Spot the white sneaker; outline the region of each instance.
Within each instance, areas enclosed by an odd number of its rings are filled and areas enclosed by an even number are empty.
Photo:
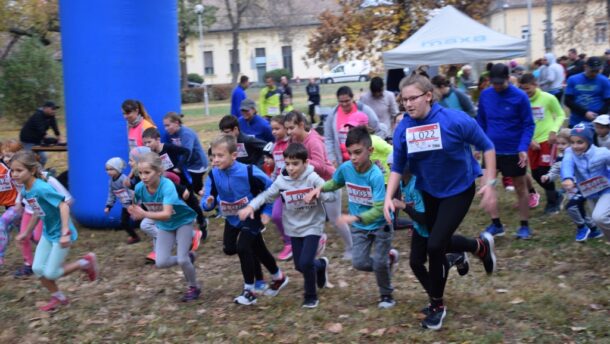
[[[235,303],[243,305],[252,305],[257,303],[257,299],[255,294],[252,291],[248,290],[243,290],[242,294],[235,298],[234,301]]]
[[[342,260],[348,261],[352,261],[353,256],[351,250],[349,251],[345,251],[342,257]]]
[[[388,296],[383,296],[382,295],[381,300],[378,305],[378,308],[383,309],[388,309],[394,307],[396,303],[392,296],[390,295],[386,295]]]

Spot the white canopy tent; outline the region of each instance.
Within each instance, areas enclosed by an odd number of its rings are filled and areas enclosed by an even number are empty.
[[[499,33],[475,21],[452,6],[444,7],[418,31],[397,47],[383,53],[384,66],[386,70],[402,68],[415,65],[427,65],[434,66],[448,64],[468,63],[478,61],[489,61],[519,57],[527,55],[527,41]]]

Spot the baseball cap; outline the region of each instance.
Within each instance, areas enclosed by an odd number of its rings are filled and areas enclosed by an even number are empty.
[[[605,52],[605,54],[610,54],[610,49],[606,49]]]
[[[254,109],[256,108],[256,104],[253,100],[249,99],[245,99],[241,102],[240,106],[240,110],[247,110]]]
[[[362,112],[357,111],[359,112],[353,113],[345,124],[345,126],[349,126],[353,127],[364,126],[368,125],[369,121],[369,119],[367,115]]]
[[[498,63],[493,65],[491,69],[489,75],[491,84],[492,83],[497,83],[495,84],[504,83],[509,77],[509,69],[507,65],[500,63]]]
[[[43,107],[49,107],[55,109],[59,109],[60,107],[56,105],[53,101],[46,101],[43,105]]]
[[[594,56],[593,57],[589,57],[586,62],[586,64],[589,68],[594,69],[601,69],[601,68],[603,64],[602,60],[598,57]]]
[[[599,115],[598,118],[597,116],[593,122],[596,123],[603,125],[610,125],[610,116],[605,114],[603,115]]]

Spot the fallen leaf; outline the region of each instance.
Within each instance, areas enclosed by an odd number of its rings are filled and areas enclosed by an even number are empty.
[[[496,289],[496,292],[499,293],[508,293],[508,289]]]
[[[342,280],[339,280],[338,284],[339,288],[347,288],[349,285],[346,281]]]
[[[596,304],[590,304],[589,307],[594,310],[600,310],[603,308],[600,305]]]
[[[511,304],[520,304],[524,302],[526,302],[521,298],[518,297],[514,299],[509,302]]]
[[[242,330],[238,333],[238,337],[243,337],[251,335],[247,332],[248,331]]]
[[[330,324],[329,324],[324,328],[328,331],[332,333],[341,333],[343,329],[343,327],[341,323],[332,323]]]
[[[357,333],[364,335],[368,335],[370,333],[369,329],[366,328],[359,330]]]
[[[339,319],[344,319],[349,318],[349,315],[345,314],[341,314],[340,316],[339,314]]]
[[[586,327],[571,327],[571,330],[575,332],[581,332],[586,330]]]
[[[381,328],[377,330],[372,333],[371,335],[375,337],[380,337],[384,335],[386,331],[386,328]]]

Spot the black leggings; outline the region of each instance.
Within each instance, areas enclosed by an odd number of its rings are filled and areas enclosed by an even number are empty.
[[[123,229],[127,232],[129,236],[133,238],[137,238],[139,237],[137,233],[135,231],[136,228],[139,228],[140,221],[135,221],[131,219],[130,215],[125,207],[123,207],[121,211],[121,222],[120,224],[122,229]]]
[[[225,254],[230,255],[238,254],[240,262],[242,273],[246,284],[254,284],[256,280],[263,280],[263,275],[261,267],[261,262],[271,274],[277,273],[279,269],[274,258],[267,248],[261,233],[253,233],[252,231],[240,229],[229,224],[226,220],[223,238],[223,250]]]
[[[535,169],[532,169],[532,176],[537,183],[543,188],[546,190],[550,191],[554,191],[555,189],[555,184],[554,182],[549,180],[545,183],[542,182],[541,177],[546,174],[550,171],[550,167],[544,166],[542,166]]]
[[[425,240],[417,240],[413,245],[418,244],[415,253],[421,257],[423,248],[426,248],[429,261],[429,271],[426,277],[425,270],[414,271],[430,297],[438,299],[443,297],[449,267],[445,256],[446,252],[468,252],[475,253],[478,246],[476,239],[471,239],[454,234],[468,211],[475,194],[475,184],[473,183],[468,189],[454,196],[443,198],[437,198],[425,192],[422,192],[426,215],[426,226],[429,231],[429,237]],[[412,247],[412,256],[414,248]]]
[[[199,173],[192,172],[188,171],[192,179],[192,189],[197,195],[203,188],[203,177],[205,174],[205,172]]]

